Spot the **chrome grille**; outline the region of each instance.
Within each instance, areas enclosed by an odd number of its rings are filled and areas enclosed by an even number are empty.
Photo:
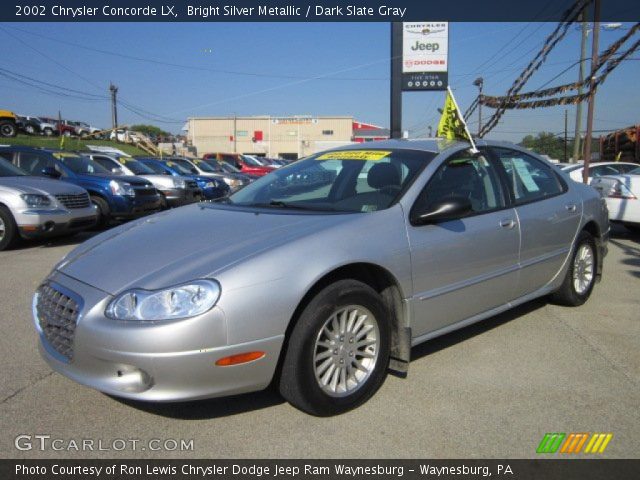
[[[56,199],[61,203],[68,209],[73,209],[88,208],[90,205],[90,200],[88,194],[83,193],[81,194],[65,194],[55,195]]]
[[[43,284],[37,291],[36,312],[38,322],[47,341],[56,351],[69,360],[73,359],[73,342],[76,324],[79,313],[79,307],[76,301],[47,284]]]
[[[152,196],[157,194],[157,191],[155,187],[151,186],[147,187],[148,186],[134,186],[135,195],[138,196]]]

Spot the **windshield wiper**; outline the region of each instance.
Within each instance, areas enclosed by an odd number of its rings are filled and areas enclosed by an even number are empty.
[[[335,209],[330,208],[326,208],[313,206],[290,203],[278,200],[273,200],[268,203],[256,203],[248,204],[247,206],[263,208],[274,208],[272,207],[280,208],[301,210],[314,211],[335,211]]]

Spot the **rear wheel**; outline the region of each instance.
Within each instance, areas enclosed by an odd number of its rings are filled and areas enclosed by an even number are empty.
[[[5,137],[15,137],[17,134],[17,128],[14,122],[10,120],[0,120],[0,136]]]
[[[45,128],[43,132],[45,136],[53,136],[54,134],[54,133],[53,129],[49,128]]]
[[[323,289],[306,306],[292,331],[284,359],[279,385],[281,395],[294,406],[311,414],[325,416],[343,413],[364,403],[376,392],[385,379],[389,358],[389,334],[388,311],[378,293],[366,284],[353,280],[341,280]]]
[[[26,125],[25,127],[25,131],[29,134],[31,135],[35,134],[35,129],[33,125]]]
[[[5,206],[0,206],[0,251],[7,249],[13,244],[14,244],[17,236],[17,227],[14,219],[10,211]]]
[[[110,211],[108,203],[103,198],[96,196],[90,196],[91,202],[97,209],[97,220],[95,228],[103,228],[107,226],[110,220]]]
[[[558,290],[551,295],[551,300],[555,303],[570,306],[578,306],[584,304],[591,294],[595,283],[597,264],[597,253],[595,241],[592,235],[583,230],[579,235],[572,253],[570,265],[562,285]]]

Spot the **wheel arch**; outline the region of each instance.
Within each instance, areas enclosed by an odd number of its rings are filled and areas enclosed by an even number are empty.
[[[602,276],[604,255],[604,248],[603,242],[602,233],[600,228],[595,220],[591,219],[582,227],[582,231],[585,231],[591,235],[594,239],[596,246],[596,281],[600,281]]]
[[[292,331],[306,306],[323,288],[337,281],[349,279],[359,281],[369,286],[379,293],[388,310],[391,324],[391,345],[389,369],[401,375],[406,374],[409,365],[411,345],[411,331],[409,327],[408,305],[403,300],[403,292],[400,284],[393,274],[383,267],[377,264],[365,262],[358,262],[339,266],[324,274],[311,285],[297,305],[290,319],[285,332],[285,336],[274,378],[279,379],[283,360],[288,347],[288,342]]]

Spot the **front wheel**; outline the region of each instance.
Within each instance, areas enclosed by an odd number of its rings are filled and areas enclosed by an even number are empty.
[[[17,134],[17,130],[16,125],[12,121],[4,120],[0,120],[0,136],[5,137],[15,137]]]
[[[7,249],[14,243],[18,236],[16,223],[10,211],[5,206],[0,206],[0,251]]]
[[[97,219],[95,227],[99,229],[108,226],[110,219],[110,211],[108,203],[103,198],[96,196],[91,196],[90,199],[92,204],[96,207],[97,211]]]
[[[584,304],[591,294],[595,283],[597,264],[597,253],[595,240],[592,235],[583,230],[579,235],[577,239],[573,250],[569,267],[563,283],[559,289],[551,295],[551,300],[555,303],[570,306],[578,306]]]
[[[49,128],[45,128],[43,133],[44,133],[45,136],[49,137],[54,135],[54,133],[53,129]]]
[[[304,309],[291,333],[284,359],[279,385],[281,395],[294,406],[306,412],[320,416],[327,416],[343,413],[364,403],[378,390],[385,378],[389,360],[389,313],[378,293],[366,284],[353,280],[342,280],[326,287],[315,296]]]

